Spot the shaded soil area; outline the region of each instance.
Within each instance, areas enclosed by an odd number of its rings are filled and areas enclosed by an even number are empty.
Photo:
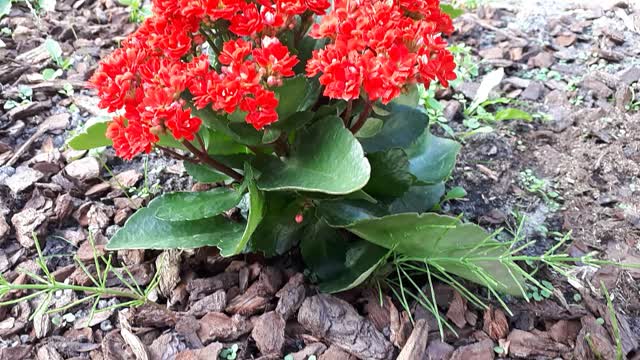
[[[308,278],[297,253],[269,260],[253,254],[230,259],[220,257],[214,248],[185,251],[120,251],[112,254],[116,268],[127,266],[138,285],[148,286],[162,262],[159,285],[150,296],[156,301],[136,308],[110,310],[121,299],[101,298],[96,307],[105,311],[89,316],[91,304],[80,304],[55,314],[36,314],[41,297],[0,308],[0,359],[232,359],[323,359],[581,359],[616,359],[616,338],[628,359],[640,359],[640,270],[608,266],[576,266],[573,281],[545,268],[537,274],[554,285],[550,295],[529,303],[515,298],[506,299],[513,316],[489,298],[490,309],[473,308],[456,290],[440,284],[436,288],[438,310],[451,322],[459,336],[448,330],[442,340],[434,316],[413,302],[409,314],[393,296],[365,287],[334,295],[320,294]],[[466,44],[470,50],[466,66],[479,65],[479,76],[469,76],[454,89],[438,92],[447,124],[464,144],[450,187],[461,186],[468,192],[465,198],[444,203],[443,209],[491,229],[506,228],[501,237],[521,226],[526,240],[536,242],[524,252],[540,255],[569,233],[567,253],[576,257],[595,251],[605,261],[640,264],[640,49],[640,9],[625,1],[588,5],[539,1],[527,5],[505,2],[468,11],[455,21],[457,30],[449,42]],[[151,155],[126,163],[116,158],[111,150],[84,152],[67,149],[65,139],[88,121],[106,116],[85,84],[99,60],[135,27],[126,8],[113,1],[60,0],[55,10],[35,17],[24,3],[14,4],[11,14],[0,21],[0,198],[0,271],[6,280],[20,284],[29,281],[23,270],[38,272],[34,232],[40,241],[47,264],[56,280],[85,286],[91,283],[72,256],[91,270],[94,253],[104,254],[104,244],[134,211],[160,192],[185,189],[204,190],[214,185],[195,183],[186,174],[181,163]],[[534,115],[532,121],[483,119],[464,111],[476,96],[484,75],[502,68],[505,74],[492,95],[511,100],[507,106],[521,108]],[[45,39],[55,39],[71,65],[54,78],[43,79],[43,70],[66,67],[51,57]],[[51,300],[53,308],[71,304],[84,294],[59,290]],[[600,292],[602,283],[614,297],[615,323]],[[124,287],[115,276],[107,280],[108,287]],[[487,105],[490,114],[504,105]],[[20,294],[4,294],[3,302]],[[463,136],[482,126],[485,131]]]

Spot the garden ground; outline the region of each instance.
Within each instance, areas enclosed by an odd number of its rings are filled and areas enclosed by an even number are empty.
[[[512,317],[495,302],[490,310],[476,309],[450,287],[437,286],[437,305],[459,334],[447,331],[442,342],[433,315],[413,303],[409,315],[398,302],[371,289],[361,288],[333,296],[317,294],[296,253],[270,260],[253,255],[224,260],[213,248],[182,252],[118,251],[118,264],[128,266],[138,285],[148,286],[161,262],[160,282],[152,295],[159,302],[136,308],[112,310],[117,299],[101,299],[97,306],[107,310],[89,317],[91,304],[81,304],[54,315],[34,314],[42,298],[0,309],[0,359],[213,359],[218,352],[223,358],[306,359],[313,355],[320,359],[471,359],[516,358],[615,359],[617,341],[628,358],[640,359],[640,270],[607,265],[600,268],[576,266],[572,280],[542,267],[535,276],[549,285],[549,292],[531,294],[535,301],[507,298]],[[470,74],[452,90],[436,92],[444,108],[433,128],[454,133],[464,145],[451,185],[465,188],[466,198],[445,202],[442,209],[492,229],[505,228],[504,238],[521,226],[523,238],[536,244],[525,251],[541,255],[561,238],[570,238],[565,252],[576,257],[596,250],[600,258],[618,263],[640,264],[640,21],[640,7],[630,2],[528,2],[525,6],[512,1],[477,7],[456,19],[457,31],[449,42],[467,46],[459,52],[460,64]],[[91,270],[94,256],[136,208],[161,191],[208,188],[212,185],[193,183],[180,163],[150,155],[125,164],[109,150],[89,153],[69,150],[64,141],[87,121],[105,116],[84,84],[100,59],[134,28],[128,9],[112,1],[69,0],[56,3],[56,10],[35,18],[27,6],[15,4],[10,16],[0,20],[0,155],[0,270],[6,280],[23,284],[27,278],[19,269],[37,270],[33,231],[39,236],[48,267],[57,279],[85,285],[91,281],[73,259],[73,253]],[[469,104],[487,89],[503,100],[471,112]],[[51,300],[54,308],[70,304],[84,294],[59,290]],[[499,114],[500,107],[519,108],[532,115],[532,119],[504,120]],[[602,284],[614,298],[615,322],[602,293]],[[487,73],[500,80],[496,86],[481,83]],[[49,36],[61,45],[61,54],[44,41]],[[106,279],[107,287],[123,286],[116,276]],[[469,285],[479,295],[483,290]]]

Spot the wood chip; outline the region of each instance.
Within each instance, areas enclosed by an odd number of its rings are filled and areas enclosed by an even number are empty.
[[[205,344],[215,341],[233,341],[238,339],[239,337],[249,333],[253,327],[251,322],[241,315],[234,315],[230,317],[222,313],[209,313],[199,320],[200,327],[197,333],[201,341]]]
[[[270,355],[281,356],[285,341],[285,327],[286,323],[280,314],[274,311],[270,311],[260,316],[255,323],[251,335],[260,351],[263,356]]]
[[[484,314],[483,330],[489,337],[495,341],[498,341],[498,339],[506,338],[509,333],[509,323],[503,311],[499,309],[494,309],[493,307],[489,307]]]
[[[445,316],[454,323],[458,328],[462,328],[466,325],[466,321],[465,314],[467,310],[467,302],[457,291],[453,291],[453,298],[449,306],[449,308]]]
[[[536,333],[523,331],[524,330],[515,329],[511,331],[508,337],[510,355],[521,358],[528,358],[545,357],[552,358],[559,357],[571,350],[566,345],[559,343],[552,339],[548,333],[535,330],[532,330]]]
[[[304,285],[304,276],[300,272],[291,277],[285,286],[276,293],[276,297],[279,298],[277,305],[276,310],[286,321],[297,312],[305,298],[306,293],[306,289]]]
[[[405,360],[422,359],[425,357],[428,339],[429,329],[428,323],[425,319],[421,319],[416,322],[413,331],[399,355],[397,360]]]
[[[298,322],[313,335],[326,340],[342,348],[356,357],[370,359],[391,359],[393,355],[393,346],[371,323],[359,315],[355,309],[347,302],[327,294],[321,294],[306,299],[300,309],[298,315]]]
[[[238,273],[225,272],[209,278],[194,279],[187,284],[187,291],[189,292],[191,300],[198,300],[220,289],[227,289],[237,285],[238,283]]]
[[[196,317],[200,317],[210,312],[222,312],[225,308],[227,303],[226,292],[223,290],[219,290],[214,293],[207,296],[191,304],[188,312]]]
[[[224,344],[217,342],[213,342],[204,348],[195,350],[187,350],[180,353],[176,356],[175,360],[205,360],[218,359],[219,354],[224,348]]]
[[[466,345],[458,348],[454,351],[449,360],[493,360],[495,356],[493,348],[494,348],[494,343],[490,340],[485,340],[470,345]]]

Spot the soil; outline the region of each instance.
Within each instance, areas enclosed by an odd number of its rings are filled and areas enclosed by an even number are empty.
[[[615,358],[617,337],[627,359],[640,359],[640,270],[630,268],[577,266],[573,282],[546,268],[538,273],[556,288],[549,298],[529,303],[514,298],[506,299],[514,316],[505,315],[497,303],[488,310],[474,308],[452,289],[438,283],[439,310],[455,325],[460,337],[448,333],[442,342],[432,316],[416,305],[410,317],[390,294],[378,295],[365,287],[334,295],[321,295],[305,275],[298,254],[270,260],[253,254],[232,259],[222,259],[214,248],[183,252],[121,251],[113,254],[117,264],[127,265],[141,286],[150,283],[161,255],[166,263],[153,304],[100,313],[86,325],[91,305],[79,304],[59,314],[31,319],[41,298],[0,308],[0,359],[213,359],[237,345],[237,359],[341,359],[435,359],[552,358],[575,359]],[[502,228],[505,240],[521,224],[525,241],[536,241],[525,253],[542,254],[568,233],[567,253],[577,257],[594,251],[603,261],[640,264],[640,95],[640,7],[632,1],[587,2],[538,0],[533,2],[499,1],[470,10],[455,21],[457,32],[449,39],[451,43],[465,43],[471,50],[471,63],[479,65],[479,77],[468,78],[454,89],[438,92],[438,98],[447,109],[448,124],[464,144],[449,187],[462,186],[467,197],[443,203],[443,210],[494,230]],[[108,239],[138,207],[160,192],[208,187],[190,180],[180,162],[152,154],[126,163],[115,157],[111,149],[99,152],[72,151],[64,145],[67,137],[87,122],[106,115],[85,83],[100,60],[135,28],[127,8],[114,1],[59,0],[54,11],[34,16],[24,2],[14,3],[10,15],[0,20],[0,271],[7,281],[26,281],[20,269],[35,271],[36,251],[32,233],[38,234],[49,269],[60,279],[79,284],[89,282],[72,259],[74,254],[89,267],[93,260],[89,237],[94,238],[100,253]],[[508,105],[536,115],[532,121],[516,120],[482,123],[492,131],[462,137],[471,129],[459,94],[470,104],[484,75],[501,67],[506,74],[493,95],[512,99]],[[42,44],[49,36],[61,44],[63,56],[74,62],[60,77],[44,81],[41,70],[58,68]],[[600,293],[601,281],[613,295],[617,332],[606,303]],[[52,301],[58,306],[67,305],[83,295],[61,290]],[[97,307],[105,309],[121,300],[101,299]],[[34,92],[25,100],[20,95],[26,85]],[[114,277],[108,286],[122,286]]]

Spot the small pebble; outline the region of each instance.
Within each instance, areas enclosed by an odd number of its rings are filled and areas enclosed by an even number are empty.
[[[106,320],[100,323],[100,328],[101,330],[106,332],[112,330],[113,328],[113,327],[110,320]]]
[[[76,316],[75,315],[71,313],[68,313],[63,315],[62,319],[67,322],[70,323],[74,322],[76,320]]]

